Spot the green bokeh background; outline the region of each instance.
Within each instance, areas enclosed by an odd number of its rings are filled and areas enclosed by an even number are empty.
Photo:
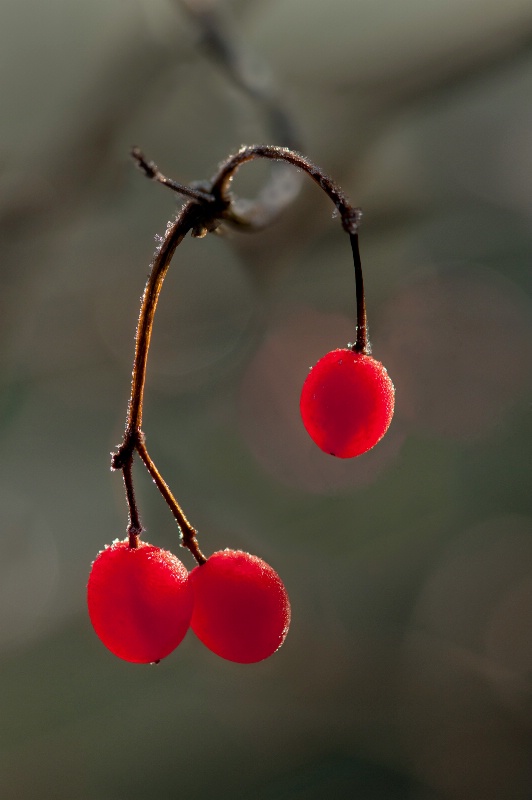
[[[150,451],[197,529],[205,553],[228,546],[250,550],[274,565],[290,592],[294,621],[284,647],[268,661],[248,667],[216,659],[190,633],[175,653],[155,668],[120,663],[99,644],[85,613],[85,587],[91,560],[104,545],[124,534],[127,515],[119,476],[109,473],[109,451],[120,441],[127,401],[136,315],[155,239],[175,211],[175,197],[143,179],[127,158],[130,145],[139,143],[167,174],[184,181],[205,178],[239,144],[270,139],[259,110],[204,55],[192,20],[171,0],[76,3],[3,0],[0,11],[2,126],[0,212],[0,480],[2,555],[0,562],[0,795],[3,800],[130,800],[170,798],[252,800],[529,800],[532,796],[532,502],[531,498],[532,8],[529,0],[328,0],[241,0],[226,7],[241,43],[268,65],[305,149],[365,211],[361,238],[372,346],[397,385],[397,412],[386,440],[356,462],[337,462],[314,449],[298,421],[298,389],[309,367],[322,354],[353,339],[354,289],[348,243],[325,200],[309,182],[282,221],[265,233],[187,240],[177,252],[156,319],[144,421]],[[177,551],[177,532],[167,508],[140,467],[135,476],[148,541]],[[235,188],[251,195],[268,176],[268,168],[248,166]]]

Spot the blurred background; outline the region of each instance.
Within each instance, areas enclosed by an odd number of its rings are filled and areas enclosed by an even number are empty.
[[[0,154],[0,480],[2,555],[0,562],[0,796],[4,799],[126,800],[176,798],[250,800],[530,800],[532,796],[532,507],[531,478],[532,6],[529,0],[334,0],[134,1],[3,0],[0,9],[2,132]],[[282,649],[267,662],[245,667],[217,659],[189,633],[178,650],[158,666],[132,666],[113,657],[94,636],[85,610],[85,588],[91,562],[101,547],[124,535],[127,517],[120,475],[109,473],[110,452],[121,439],[127,404],[138,305],[156,240],[176,210],[177,197],[146,180],[128,158],[131,145],[140,145],[165,173],[184,182],[210,177],[219,162],[244,142],[281,143],[283,125],[364,211],[361,243],[373,353],[385,363],[397,389],[396,415],[387,436],[374,450],[354,461],[336,461],[315,448],[299,422],[298,393],[309,368],[323,354],[354,339],[354,282],[348,242],[327,200],[308,179],[276,225],[261,233],[186,240],[176,253],[155,323],[143,425],[151,453],[196,528],[206,554],[227,546],[249,550],[270,562],[284,580],[292,600],[292,628]],[[148,542],[176,551],[191,568],[169,511],[140,466],[135,479]],[[271,166],[244,166],[234,192],[251,198],[270,180]]]

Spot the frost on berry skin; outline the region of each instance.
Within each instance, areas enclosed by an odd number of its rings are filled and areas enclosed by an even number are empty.
[[[137,663],[149,663],[159,661],[173,651],[183,639],[189,627],[193,603],[193,594],[185,566],[172,553],[140,541],[137,548],[131,549],[127,541],[116,541],[99,553],[92,566],[87,589],[87,600],[90,619],[96,633],[106,647],[117,656],[127,661]]]
[[[303,385],[300,402],[300,411],[305,428],[315,443],[325,452],[341,458],[355,457],[371,449],[385,434],[390,424],[394,409],[394,386],[384,366],[369,355],[354,352],[349,349],[337,349],[326,354],[310,371]]]
[[[190,577],[194,592],[194,608],[191,623],[192,630],[209,649],[224,659],[239,663],[254,663],[269,657],[281,646],[287,635],[291,616],[289,599],[285,588],[278,574],[263,560],[246,552],[227,549],[215,553],[203,564],[192,570]]]

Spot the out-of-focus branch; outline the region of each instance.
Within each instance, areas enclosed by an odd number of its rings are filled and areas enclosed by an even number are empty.
[[[30,166],[31,175],[19,180],[0,202],[0,233],[7,242],[18,239],[22,231],[27,235],[29,229],[41,229],[50,225],[51,217],[70,217],[78,212],[109,170],[112,163],[114,144],[127,121],[149,95],[154,83],[162,73],[174,67],[181,57],[176,53],[176,48],[160,42],[156,43],[143,36],[133,36],[114,51],[109,63],[104,64],[80,107],[84,110],[79,122],[70,132],[61,131],[54,151],[46,153],[37,167]]]
[[[439,97],[443,97],[479,80],[485,82],[494,75],[523,61],[528,61],[532,55],[532,29],[530,25],[501,31],[499,37],[487,39],[481,45],[460,48],[455,51],[452,58],[447,58],[443,67],[441,57],[426,60],[424,64],[417,64],[414,70],[405,70],[403,74],[396,74],[390,93],[385,91],[385,84],[378,83],[372,84],[369,88],[378,90],[392,113],[398,106],[404,111],[405,105],[419,105],[427,101],[434,103]]]
[[[85,102],[79,105],[85,110],[78,126],[68,133],[63,131],[55,152],[47,153],[37,169],[31,167],[31,179],[19,180],[0,200],[0,233],[6,242],[18,240],[23,229],[27,236],[28,228],[39,230],[49,226],[51,217],[71,218],[85,204],[111,165],[114,144],[127,121],[149,94],[153,85],[163,73],[172,69],[182,59],[172,35],[155,40],[142,36],[133,36],[113,53],[112,59],[100,69],[100,73],[87,93]],[[230,83],[242,93],[265,119],[266,138],[279,146],[301,149],[292,118],[281,102],[268,69],[244,44],[226,6],[194,0],[177,0],[193,22],[198,34],[198,44]],[[239,200],[238,216],[249,219],[257,227],[264,227],[280,216],[298,195],[302,183],[300,175],[292,171],[283,163],[272,164],[269,180],[253,201]]]
[[[246,47],[243,37],[238,35],[236,22],[231,18],[226,4],[201,0],[176,0],[193,21],[198,31],[198,44],[234,86],[241,90],[243,94],[256,103],[260,112],[264,115],[269,136],[275,140],[273,144],[297,150],[302,148],[295,122],[285,107],[275,87],[273,75],[267,66],[256,53]]]
[[[238,35],[237,23],[231,18],[227,5],[213,0],[176,0],[188,14],[198,31],[198,44],[221,72],[225,74],[229,82],[253,103],[265,120],[267,138],[272,144],[295,150],[302,149],[294,121],[277,93],[271,72],[255,53],[245,46],[243,37]],[[254,229],[267,226],[280,216],[299,194],[302,183],[302,176],[283,163],[273,163],[269,179],[253,201],[241,198],[235,204],[234,209],[240,218],[245,219]]]

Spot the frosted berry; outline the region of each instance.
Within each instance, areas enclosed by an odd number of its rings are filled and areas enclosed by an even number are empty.
[[[272,655],[282,644],[287,634],[290,622],[290,604],[286,590],[277,573],[264,560],[245,552],[226,549],[215,553],[203,564],[191,571],[190,576],[195,596],[191,627],[200,640],[212,651],[223,658],[237,663],[251,663],[260,661]]]
[[[300,402],[300,409],[304,426],[315,443],[325,452],[341,458],[348,458],[360,455],[370,449],[384,436],[392,419],[394,407],[394,386],[383,365],[370,356],[347,349],[337,349],[326,354],[310,371],[303,385]]]
[[[94,630],[106,647],[117,656],[129,662],[142,663],[156,662],[165,657],[179,645],[188,630],[193,606],[193,593],[185,566],[172,553],[140,541],[137,548],[130,548],[128,542],[117,540],[98,554],[92,566],[87,589],[88,610]]]

